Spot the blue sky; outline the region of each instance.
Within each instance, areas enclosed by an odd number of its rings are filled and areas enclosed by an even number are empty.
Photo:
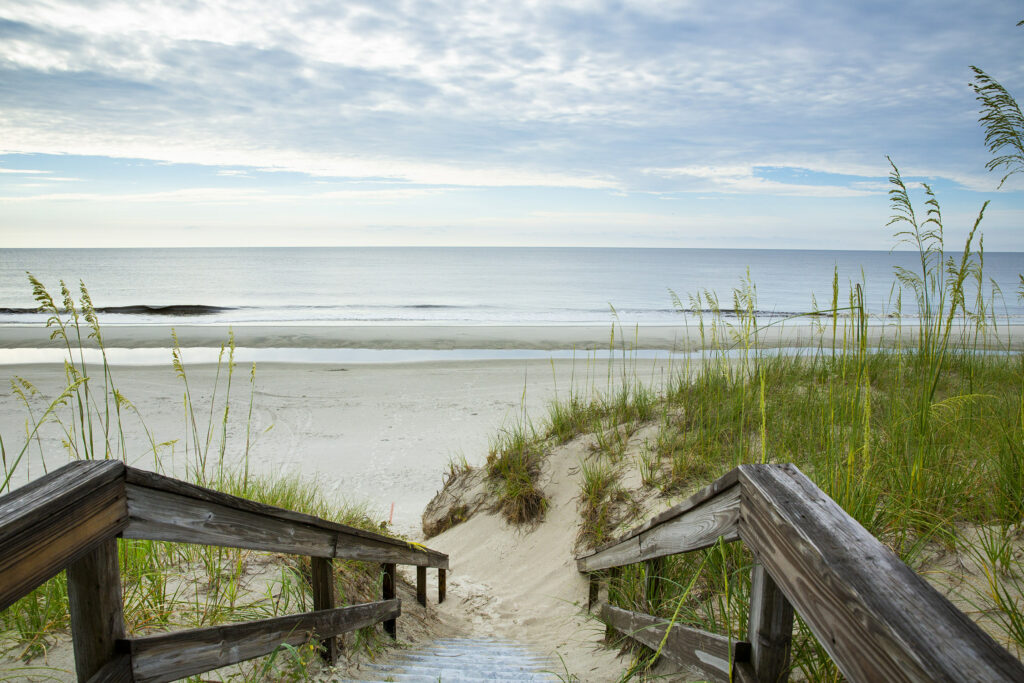
[[[992,200],[983,225],[987,250],[1024,250],[1024,180],[1013,180],[997,193],[998,175],[990,174],[967,66],[977,64],[1024,100],[1024,3],[996,0],[723,2],[658,0],[541,2],[296,1],[6,1],[0,5],[0,246],[549,245],[886,249],[892,246],[886,183],[889,154],[908,180],[930,182],[940,197],[951,242],[966,232],[984,200]]]

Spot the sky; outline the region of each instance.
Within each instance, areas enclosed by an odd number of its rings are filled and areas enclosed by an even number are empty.
[[[997,190],[1000,175],[990,172],[968,65],[978,65],[1024,102],[1024,3],[993,0],[708,1],[704,0],[545,1],[291,0],[120,1],[0,0],[0,247],[483,245],[889,249],[894,245],[888,190],[891,157],[923,206],[920,182],[930,183],[942,206],[948,241],[962,240],[986,200],[990,201],[982,226],[988,251],[1024,251],[1024,173]]]

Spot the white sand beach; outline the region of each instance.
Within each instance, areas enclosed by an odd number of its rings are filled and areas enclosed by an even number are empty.
[[[473,465],[485,460],[489,441],[503,425],[519,419],[523,410],[539,421],[549,400],[589,381],[600,388],[607,384],[609,365],[605,360],[596,364],[580,361],[506,361],[373,364],[367,365],[266,363],[257,366],[251,432],[250,465],[254,471],[296,473],[316,479],[328,495],[369,503],[386,518],[393,502],[395,530],[416,536],[421,511],[439,486],[449,458],[463,455]],[[180,471],[186,460],[183,385],[169,364],[156,367],[114,367],[113,375],[118,390],[138,408],[157,443],[178,439],[178,443],[160,449],[165,468]],[[245,450],[249,389],[249,367],[235,368],[226,452],[229,464],[239,464]],[[0,398],[0,428],[9,458],[24,444],[26,409],[8,390]],[[64,368],[51,364],[0,367],[6,377],[20,376],[32,382],[46,396],[55,396],[64,385]],[[186,367],[201,433],[205,434],[216,366],[205,364]],[[124,420],[137,467],[154,468],[152,454],[138,421],[130,415]],[[59,428],[51,423],[43,432],[42,449],[47,467],[53,468],[67,462]],[[670,371],[666,361],[639,360],[627,370],[642,379],[658,382]],[[15,478],[16,483],[42,474],[43,462],[38,449],[33,443]],[[43,413],[48,401],[38,397],[31,402],[37,416]],[[218,432],[222,406],[216,411],[214,429]],[[622,372],[622,361],[612,364],[613,375]],[[220,396],[226,385],[221,377]]]

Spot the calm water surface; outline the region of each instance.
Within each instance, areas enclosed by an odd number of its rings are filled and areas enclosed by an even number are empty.
[[[612,306],[623,323],[679,323],[683,317],[673,308],[670,289],[687,304],[689,295],[706,290],[718,293],[722,308],[732,308],[732,291],[748,273],[757,287],[758,308],[766,318],[811,310],[813,296],[822,308],[831,306],[833,270],[838,267],[842,306],[853,281],[863,281],[870,311],[881,316],[895,310],[893,267],[915,267],[916,254],[906,252],[694,249],[494,248],[203,248],[199,249],[52,249],[0,250],[0,323],[38,321],[25,272],[30,270],[57,295],[60,278],[77,287],[78,279],[86,283],[97,306],[106,309],[100,319],[106,324],[128,323],[299,324],[361,323],[544,324],[608,323],[613,319]],[[1024,309],[1016,298],[1017,274],[1024,271],[1024,253],[986,253],[985,272],[1006,294],[997,307],[1013,320],[1024,321]],[[913,307],[904,300],[903,313],[914,313]]]

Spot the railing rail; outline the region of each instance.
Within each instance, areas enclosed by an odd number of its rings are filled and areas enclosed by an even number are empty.
[[[336,635],[381,622],[390,636],[394,636],[402,602],[395,597],[395,569],[398,564],[417,566],[417,600],[426,604],[426,567],[438,569],[438,601],[444,601],[448,555],[413,544],[294,511],[277,508],[129,467],[118,461],[73,462],[0,498],[0,611],[66,568],[77,677],[81,681],[170,681],[267,654],[281,645],[320,639],[322,656],[332,664],[337,654]],[[310,556],[314,611],[269,619],[134,638],[126,638],[116,541],[117,537],[224,546]],[[382,563],[382,600],[344,607],[335,607],[333,557]]]
[[[609,544],[577,557],[578,570],[590,574],[590,604],[596,603],[601,579],[623,566],[708,547],[722,540],[744,542],[754,554],[748,639],[740,642],[604,603],[600,614],[609,626],[655,649],[663,645],[661,654],[679,663],[698,668],[712,681],[783,681],[787,676],[794,607],[845,676],[852,681],[1024,681],[1024,666],[829,498],[793,465],[742,465],[694,495]]]

